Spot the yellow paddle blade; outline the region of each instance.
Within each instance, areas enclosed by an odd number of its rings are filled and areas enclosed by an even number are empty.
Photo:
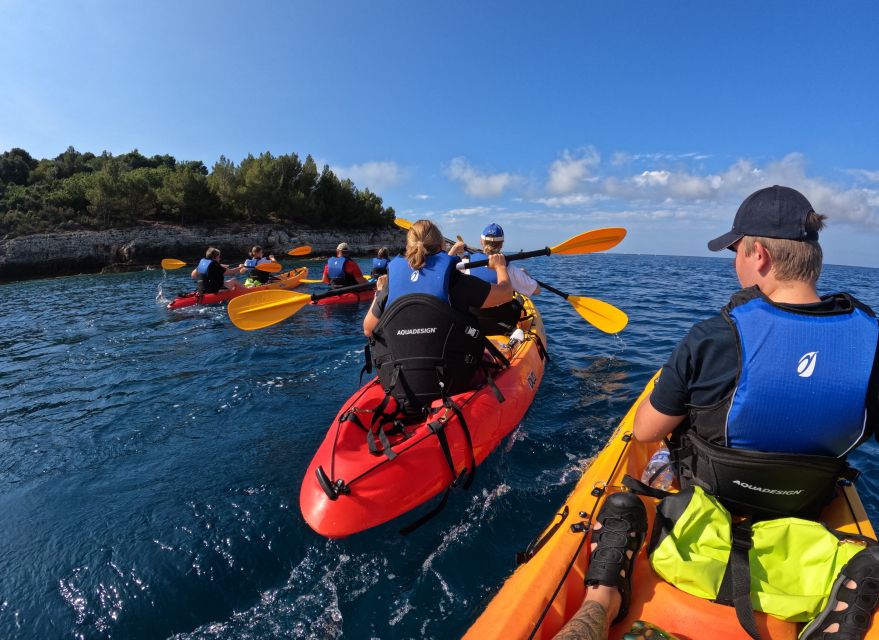
[[[603,332],[613,334],[620,332],[625,328],[628,322],[628,317],[623,311],[606,302],[588,297],[568,296],[567,300],[576,311],[588,322]]]
[[[236,327],[245,330],[255,330],[273,325],[291,316],[297,312],[311,301],[311,295],[282,290],[265,290],[255,292],[234,298],[228,304],[227,311],[230,319]]]
[[[279,273],[282,269],[282,265],[277,262],[269,262],[267,263],[259,264],[254,269],[270,273]]]
[[[161,261],[161,265],[163,269],[167,270],[171,270],[180,268],[186,266],[186,263],[182,261],[174,259],[166,258]]]
[[[309,279],[303,279],[302,278],[301,283],[312,284],[323,283],[323,280]]]
[[[410,221],[399,217],[395,217],[394,222],[397,226],[405,230],[410,229],[413,223]]]
[[[311,247],[307,245],[303,245],[295,248],[288,251],[287,254],[291,256],[303,256],[307,255],[311,253]]]
[[[625,228],[604,228],[586,232],[573,237],[558,245],[550,248],[552,254],[574,255],[579,254],[605,251],[615,246],[621,242],[627,233]]]

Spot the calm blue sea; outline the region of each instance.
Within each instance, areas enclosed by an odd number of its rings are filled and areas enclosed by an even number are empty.
[[[514,567],[514,557],[545,524],[635,397],[690,325],[720,308],[737,285],[730,260],[601,254],[533,259],[527,267],[540,278],[568,292],[606,300],[630,313],[630,327],[618,337],[602,334],[583,321],[562,299],[545,293],[537,301],[548,329],[551,360],[536,401],[522,424],[478,470],[471,491],[454,493],[443,513],[408,538],[398,536],[399,521],[342,541],[326,541],[307,528],[297,508],[301,476],[341,403],[357,388],[362,356],[361,319],[366,307],[308,307],[280,326],[248,334],[233,328],[222,307],[167,311],[162,303],[191,284],[184,271],[71,277],[0,286],[0,638],[232,639],[247,638],[448,638],[460,637]],[[828,266],[820,282],[822,291],[847,290],[879,309],[879,270]],[[879,515],[876,445],[870,443],[856,454],[855,463],[866,473],[858,483],[872,514]],[[312,276],[317,277],[321,263],[311,260]]]

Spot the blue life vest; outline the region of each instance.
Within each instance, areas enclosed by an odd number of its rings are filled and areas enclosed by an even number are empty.
[[[328,276],[331,281],[335,280],[346,276],[344,269],[345,262],[349,259],[346,257],[333,257],[328,260]]]
[[[382,274],[386,273],[388,268],[389,260],[385,258],[373,258],[372,263],[372,270],[373,274],[377,273]]]
[[[264,258],[255,258],[251,257],[244,261],[244,266],[248,268],[252,269],[261,264],[269,261]]]
[[[208,258],[202,258],[199,262],[196,268],[197,272],[202,275],[207,275],[209,266],[213,260]]]
[[[489,283],[493,284],[497,284],[497,272],[487,266],[483,266],[468,270],[469,274]],[[488,259],[487,255],[481,252],[476,252],[471,255],[469,259],[470,262],[474,262]]]
[[[864,435],[866,415],[865,399],[872,369],[879,330],[876,319],[854,304],[849,313],[812,314],[794,312],[775,305],[762,295],[729,308],[727,312],[738,335],[741,355],[741,369],[726,419],[726,447],[759,451],[843,457]]]
[[[390,307],[393,302],[403,296],[416,293],[425,294],[438,298],[449,304],[449,288],[451,275],[459,259],[442,252],[427,256],[424,266],[418,270],[413,270],[403,256],[398,256],[391,260],[388,267],[388,296],[386,307]]]

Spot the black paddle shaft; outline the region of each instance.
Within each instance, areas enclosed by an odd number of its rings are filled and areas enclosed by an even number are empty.
[[[369,281],[371,282],[362,283],[355,285],[333,289],[326,292],[311,295],[311,300],[313,301],[345,294],[346,293],[355,293],[365,291],[367,291],[376,287],[376,281]]]
[[[568,300],[569,294],[561,291],[545,283],[535,279],[535,282],[541,287]]]
[[[546,255],[551,255],[551,250],[548,246],[543,249],[526,252],[521,252],[509,255],[504,255],[507,262]],[[465,264],[462,268],[467,269],[479,267],[488,265],[488,260],[480,260],[461,264]]]

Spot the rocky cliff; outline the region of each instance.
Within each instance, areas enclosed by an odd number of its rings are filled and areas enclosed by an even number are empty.
[[[353,255],[374,255],[379,246],[387,246],[392,254],[405,248],[405,232],[399,229],[375,230],[319,230],[268,225],[224,227],[182,227],[169,224],[102,231],[81,231],[34,235],[0,240],[0,279],[5,281],[107,271],[130,270],[158,264],[163,257],[175,258],[195,263],[209,246],[220,247],[224,259],[234,261],[244,258],[252,245],[258,244],[279,257],[295,246],[310,244],[314,256],[333,255],[338,242],[348,242]]]

